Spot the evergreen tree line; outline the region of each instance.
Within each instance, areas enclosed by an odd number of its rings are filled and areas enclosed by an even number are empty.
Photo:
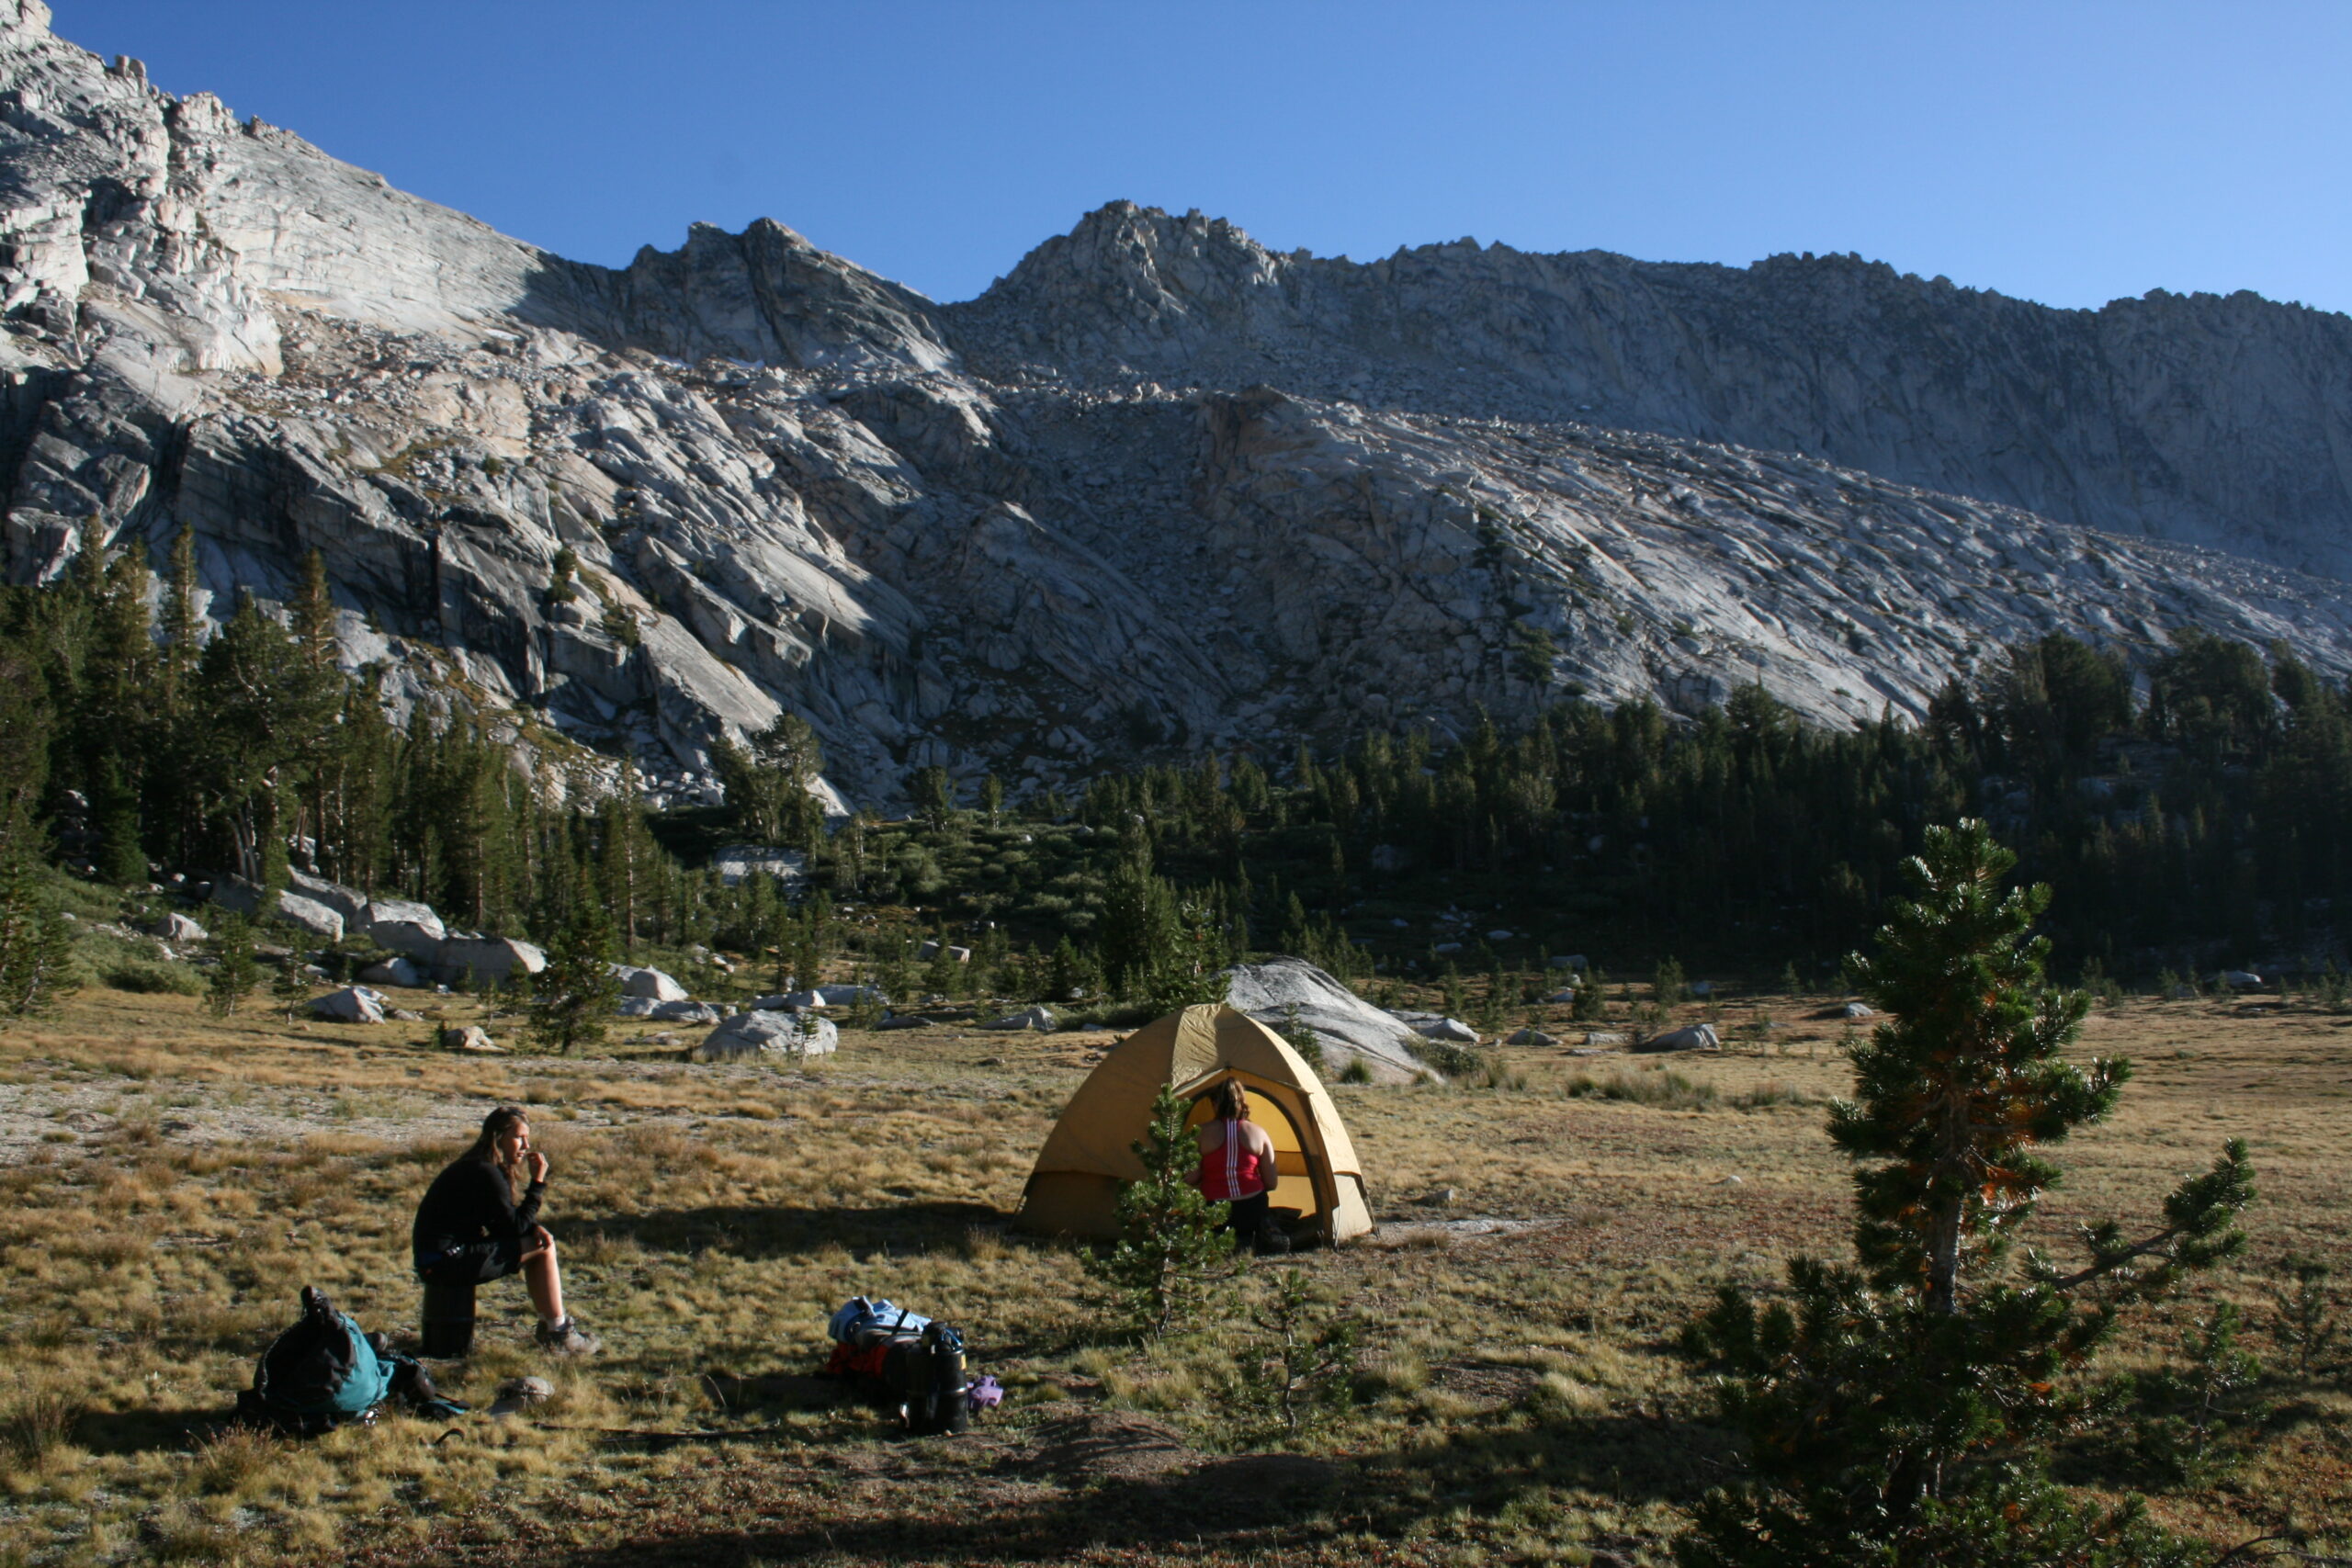
[[[1540,934],[1634,964],[1672,953],[1770,972],[1796,958],[1822,972],[1866,935],[1881,898],[1929,827],[1981,814],[2020,851],[2021,874],[2064,889],[2050,929],[2064,961],[2141,975],[2175,963],[2245,962],[2269,946],[2298,957],[2325,945],[2335,907],[2352,892],[2352,725],[2345,692],[2292,656],[2189,631],[2136,682],[2121,657],[2058,633],[2006,649],[1973,680],[1949,682],[1922,727],[1884,718],[1842,731],[1807,725],[1758,685],[1682,724],[1649,703],[1563,705],[1515,734],[1482,723],[1461,744],[1442,748],[1422,733],[1368,733],[1333,758],[1300,748],[1279,780],[1249,757],[1102,777],[1084,793],[1077,815],[1100,828],[1139,824],[1170,874],[1213,886],[1283,950],[1333,949],[1347,913],[1490,893]],[[1400,957],[1413,951],[1359,917],[1357,936]]]
[[[966,804],[944,769],[910,780],[918,814],[893,825],[862,815],[828,833],[808,787],[823,767],[815,734],[793,716],[718,756],[728,807],[648,817],[631,768],[597,762],[526,723],[423,713],[404,729],[390,723],[374,671],[339,671],[323,563],[313,554],[283,612],[244,599],[217,629],[203,619],[191,540],[183,535],[158,585],[140,552],[84,548],[63,582],[0,591],[0,829],[17,858],[44,852],[102,882],[143,885],[153,863],[281,885],[288,866],[435,907],[454,925],[548,940],[583,909],[603,912],[621,955],[703,945],[773,954],[773,979],[807,976],[846,946],[875,966],[911,976],[917,940],[970,944],[1001,979],[1094,994],[1178,996],[1239,955],[1295,952],[1342,975],[1503,967],[1481,928],[1507,919],[1526,964],[1539,943],[1602,954],[1623,973],[1665,955],[1773,974],[1796,960],[1818,976],[1866,934],[1882,894],[1929,826],[1981,814],[2019,852],[2022,873],[2064,891],[2051,930],[2063,961],[2134,974],[2319,946],[2352,886],[2352,722],[2345,692],[2291,655],[2188,632],[2137,682],[2120,657],[2059,634],[2014,647],[1938,695],[1924,727],[1884,718],[1843,731],[1807,725],[1758,685],[1685,722],[1647,703],[1566,703],[1515,732],[1484,722],[1458,743],[1375,729],[1334,754],[1231,755],[1102,773],[1072,798],[1048,789],[1013,807],[992,778]],[[730,886],[687,863],[720,832],[806,851],[808,882],[838,903],[895,908],[880,926],[820,914],[765,875]],[[1424,916],[1457,901],[1471,908],[1459,955],[1440,956]]]

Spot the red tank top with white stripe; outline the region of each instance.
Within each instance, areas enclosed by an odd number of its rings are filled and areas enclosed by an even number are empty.
[[[1245,1145],[1239,1134],[1240,1122],[1227,1118],[1221,1122],[1225,1139],[1218,1148],[1203,1156],[1200,1172],[1200,1190],[1210,1201],[1226,1201],[1255,1196],[1264,1190],[1258,1153]]]

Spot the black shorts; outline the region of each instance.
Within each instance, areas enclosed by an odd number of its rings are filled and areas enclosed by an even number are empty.
[[[476,1243],[454,1254],[445,1254],[428,1265],[421,1262],[416,1272],[425,1283],[454,1285],[486,1283],[519,1272],[521,1247],[519,1241],[492,1239]]]
[[[1270,1193],[1261,1191],[1248,1197],[1230,1201],[1230,1213],[1226,1225],[1220,1228],[1230,1230],[1246,1241],[1253,1241],[1269,1220]]]

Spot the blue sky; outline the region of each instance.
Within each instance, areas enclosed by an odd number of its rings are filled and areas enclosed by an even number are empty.
[[[168,91],[209,90],[394,182],[565,255],[618,265],[645,243],[674,248],[690,222],[778,218],[826,247],[944,300],[973,296],[1039,241],[1114,197],[1229,218],[1271,245],[1365,258],[1465,234],[1533,250],[1611,249],[1650,259],[1747,262],[1779,251],[1856,252],[1907,270],[2070,307],[2163,288],[2235,291],[2352,310],[2352,4],[1766,3],[1532,4],[971,0],[51,0],[60,34],[100,52],[137,54]]]

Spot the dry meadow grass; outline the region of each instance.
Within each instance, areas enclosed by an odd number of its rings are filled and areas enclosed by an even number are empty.
[[[1371,1179],[1382,1231],[1360,1246],[1258,1268],[1231,1290],[1251,1299],[1281,1268],[1304,1270],[1365,1325],[1359,1406],[1311,1439],[1248,1439],[1221,1411],[1246,1320],[1235,1314],[1148,1356],[1102,1337],[1071,1249],[1007,1230],[1035,1150],[1106,1036],[1007,1036],[939,1028],[845,1036],[840,1055],[800,1072],[688,1066],[648,1027],[594,1059],[454,1056],[425,1048],[424,1026],[288,1026],[262,1015],[215,1024],[187,998],[90,990],[58,1018],[0,1036],[0,1562],[757,1563],[922,1560],[1659,1562],[1690,1500],[1727,1475],[1732,1450],[1671,1342],[1716,1283],[1770,1284],[1791,1252],[1842,1246],[1846,1175],[1821,1134],[1820,1102],[1844,1087],[1835,1022],[1808,1023],[1703,1061],[1514,1049],[1476,1084],[1335,1089]],[[2040,1234],[2063,1250],[2075,1222],[2113,1210],[2136,1218],[2231,1134],[2251,1139],[2264,1185],[2246,1262],[2132,1331],[2117,1360],[2153,1366],[2207,1300],[2238,1300],[2273,1371],[2267,1270],[2290,1248],[2352,1269],[2352,1019],[2238,1002],[2135,1003],[2093,1021],[2085,1047],[2139,1063],[2120,1115],[2064,1152],[2072,1178]],[[368,1325],[413,1339],[418,1298],[405,1253],[414,1199],[491,1103],[526,1101],[556,1168],[548,1207],[575,1308],[608,1345],[594,1361],[550,1364],[534,1352],[519,1286],[485,1288],[478,1355],[435,1371],[452,1396],[479,1404],[518,1372],[550,1375],[558,1396],[523,1417],[427,1425],[401,1416],[301,1444],[220,1427],[257,1353],[312,1282]],[[885,1294],[966,1326],[976,1366],[1005,1381],[1006,1406],[961,1439],[905,1441],[867,1408],[831,1404],[811,1385],[829,1310],[856,1292]],[[2243,1465],[2154,1501],[2166,1519],[2221,1541],[2352,1517],[2352,1402],[2338,1364],[2308,1380],[2277,1377]]]

